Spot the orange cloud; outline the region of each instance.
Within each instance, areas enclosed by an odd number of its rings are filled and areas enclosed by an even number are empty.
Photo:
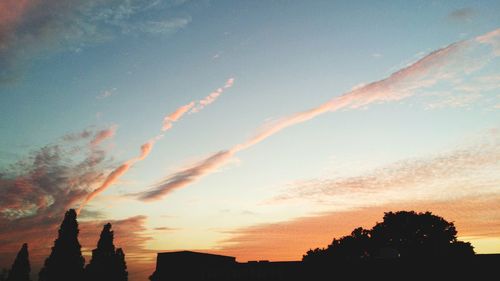
[[[453,67],[447,67],[458,61],[463,64],[464,57],[460,56],[462,51],[475,47],[477,40],[458,42],[432,52],[411,65],[393,73],[387,78],[358,87],[342,95],[311,109],[294,114],[266,124],[260,128],[254,136],[242,143],[238,144],[227,150],[214,154],[199,162],[198,166],[188,168],[177,172],[155,185],[153,189],[139,196],[140,200],[156,200],[175,189],[181,188],[214,171],[228,161],[232,155],[242,150],[248,149],[282,130],[289,127],[309,120],[328,112],[351,108],[360,108],[369,104],[400,100],[413,95],[418,91],[434,85],[441,80],[448,80],[456,77],[469,69]],[[210,162],[210,169],[205,169],[206,164]],[[232,85],[231,78],[225,85]]]
[[[354,210],[324,213],[313,216],[297,218],[289,221],[257,225],[230,232],[232,237],[219,243],[219,247],[213,251],[219,253],[234,256],[240,261],[257,260],[300,260],[309,249],[319,247],[326,247],[334,239],[348,234],[356,227],[370,228],[378,221],[382,221],[383,212],[401,210],[430,211],[454,223],[457,228],[459,237],[474,237],[479,238],[500,237],[500,194],[492,196],[472,196],[455,200],[437,201],[430,200],[426,201],[413,200],[396,202],[378,206],[359,208]]]
[[[114,170],[109,174],[101,185],[90,193],[81,204],[76,212],[79,214],[85,205],[89,203],[91,200],[104,191],[112,185],[128,171],[130,167],[134,165],[136,162],[144,160],[148,156],[151,151],[156,139],[154,139],[147,142],[141,146],[141,154],[137,157],[128,160]]]

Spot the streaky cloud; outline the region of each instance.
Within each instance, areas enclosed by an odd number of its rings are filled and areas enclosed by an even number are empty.
[[[189,111],[195,105],[194,101],[180,107],[170,114],[165,117],[163,121],[162,131],[166,131],[173,127],[173,123],[180,119],[183,115]]]
[[[476,69],[469,69],[462,53],[483,44],[491,44],[498,41],[500,36],[500,29],[491,32],[473,39],[454,43],[430,53],[412,64],[393,73],[387,78],[358,87],[340,96],[334,98],[318,106],[265,124],[257,131],[255,135],[244,142],[236,145],[229,149],[214,154],[198,162],[195,166],[176,172],[153,186],[151,190],[138,194],[138,199],[145,201],[158,200],[172,191],[186,186],[215,171],[227,162],[235,153],[251,147],[286,128],[312,119],[325,113],[345,109],[353,109],[362,108],[371,104],[403,100],[415,94],[419,90],[428,88],[443,80],[449,80],[463,73],[467,73]],[[491,57],[480,57],[487,61]]]
[[[127,160],[111,172],[100,186],[89,194],[87,196],[78,208],[77,213],[80,213],[87,204],[98,195],[107,189],[119,180],[122,176],[126,174],[131,167],[136,163],[145,159],[151,151],[156,141],[163,137],[162,133],[140,146],[141,154],[137,157]],[[183,115],[190,111],[194,113],[200,110],[193,111],[197,103],[201,110],[205,106],[211,103],[223,92],[223,88],[226,89],[232,87],[234,83],[234,78],[230,78],[225,82],[224,86],[216,91],[217,96],[212,96],[213,93],[196,103],[194,101],[180,107],[170,114],[164,117],[163,124],[161,131],[165,132],[172,127],[172,123],[181,119]],[[221,161],[220,159],[224,158],[223,154],[213,157],[213,159],[207,159],[204,165],[196,167],[189,172],[197,174],[206,173],[212,170],[212,166],[217,167],[217,163]],[[96,146],[105,139],[114,135],[115,127],[108,128],[110,129],[99,131],[91,142],[92,146]],[[192,181],[183,177],[184,175],[179,175],[171,179],[171,185],[173,186],[177,185],[182,186]],[[228,157],[233,156],[228,154]]]
[[[143,144],[140,148],[141,152],[139,156],[128,160],[116,168],[110,173],[108,175],[102,184],[97,188],[87,195],[83,202],[80,205],[77,211],[78,215],[86,205],[94,198],[115,183],[136,163],[143,160],[148,156],[152,149],[154,144],[158,138],[158,137]]]
[[[105,0],[46,0],[42,1],[26,0],[1,0],[0,8],[0,83],[6,83],[18,80],[23,68],[40,55],[45,56],[60,52],[75,51],[88,46],[97,45],[111,41],[120,36],[131,34],[146,34],[166,36],[173,34],[188,25],[191,21],[189,13],[189,8],[184,1],[170,1],[166,0],[150,1],[131,0],[127,1]],[[183,16],[175,16],[170,12],[174,9],[187,10]]]
[[[178,172],[168,177],[156,188],[146,192],[139,194],[141,200],[148,201],[156,200],[175,190],[186,186],[194,182],[205,175],[214,172],[222,164],[227,162],[234,154],[232,151],[220,151],[186,169]]]
[[[224,92],[224,90],[232,87],[234,83],[235,79],[230,77],[225,83],[223,87],[219,88],[202,99],[197,102],[193,101],[176,109],[175,111],[164,117],[162,131],[166,131],[172,128],[174,122],[178,121],[184,114],[188,113],[196,113],[202,110],[203,108],[212,103]]]

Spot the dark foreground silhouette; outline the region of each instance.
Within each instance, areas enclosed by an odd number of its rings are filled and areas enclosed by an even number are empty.
[[[225,280],[229,281],[280,280],[498,280],[497,268],[500,264],[500,255],[475,255],[473,248],[469,243],[458,241],[456,237],[457,233],[454,224],[429,212],[423,213],[401,211],[385,213],[383,222],[377,224],[371,229],[356,228],[350,235],[337,239],[325,248],[310,250],[303,257],[303,261],[281,262],[270,262],[266,261],[239,263],[233,257],[186,251],[162,253],[158,253],[156,270],[150,277],[150,281],[185,280]]]
[[[113,243],[113,231],[111,231],[111,224],[104,225],[96,248],[92,252],[92,257],[90,263],[84,268],[85,261],[81,253],[81,246],[78,240],[79,229],[75,210],[71,209],[66,212],[63,221],[58,232],[58,237],[54,242],[50,256],[45,261],[44,265],[39,273],[39,281],[128,281],[128,274],[124,254],[121,248],[115,250]],[[28,245],[24,243],[13,264],[11,269],[7,274],[7,281],[30,281],[30,267],[28,251]],[[0,276],[0,281],[4,278]]]
[[[301,261],[279,262],[260,261],[256,262],[238,263],[234,257],[186,251],[162,253],[158,253],[156,269],[150,277],[150,281],[168,281],[172,280],[197,281],[235,281],[346,280],[499,280],[500,254],[484,255],[476,255],[471,244],[457,240],[457,232],[454,224],[429,212],[423,213],[401,211],[385,213],[383,220],[371,229],[355,228],[350,235],[335,239],[325,248],[317,248],[306,253]],[[85,268],[78,237],[79,230],[75,211],[71,209],[65,215],[50,255],[39,273],[39,281],[128,281],[128,275],[124,252],[113,244],[114,234],[109,223],[104,226],[89,264]],[[30,281],[30,267],[28,245],[23,244],[9,271],[0,273],[0,281]]]

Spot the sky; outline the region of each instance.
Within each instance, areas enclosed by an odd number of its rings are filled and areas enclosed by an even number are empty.
[[[146,279],[153,271],[157,251],[196,250],[235,256],[238,261],[259,260],[298,260],[310,248],[323,247],[359,226],[370,228],[388,211],[407,210],[430,211],[456,224],[459,239],[471,242],[477,253],[500,253],[500,63],[500,3],[496,1],[307,1],[69,0],[3,0],[0,7],[0,268],[9,268],[22,243],[28,242],[33,271],[37,272],[50,250],[65,211],[70,208],[79,210],[80,240],[87,262],[103,224],[112,222],[116,246],[124,248],[132,281]]]

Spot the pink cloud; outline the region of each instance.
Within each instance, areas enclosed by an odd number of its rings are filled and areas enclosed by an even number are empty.
[[[176,110],[164,118],[163,123],[162,131],[166,131],[172,127],[172,123],[177,121],[195,105],[195,103],[194,102],[190,102],[190,103],[180,107]]]
[[[485,34],[481,36],[476,37],[476,41],[483,44],[487,44],[491,46],[493,49],[495,56],[500,56],[500,28]]]
[[[227,80],[224,86],[224,88],[229,88],[233,86],[235,79],[233,78],[231,78]]]
[[[172,113],[166,116],[163,121],[162,131],[166,131],[172,128],[174,122],[178,121],[182,116],[188,112],[192,113],[196,113],[202,110],[206,106],[212,103],[223,93],[225,89],[232,87],[234,83],[234,78],[229,78],[226,82],[223,88],[219,88],[202,99],[197,102],[193,101],[185,105],[180,107]]]
[[[108,139],[113,137],[115,135],[117,127],[114,125],[109,128],[97,132],[92,140],[91,139],[90,145],[93,147],[97,146],[104,141]]]
[[[207,158],[184,170],[175,173],[159,183],[155,189],[139,194],[140,200],[149,201],[157,200],[169,193],[175,190],[183,187],[194,182],[204,175],[214,172],[219,167],[230,159],[234,154],[230,151],[221,151]]]
[[[318,106],[280,119],[263,125],[254,136],[242,143],[238,144],[227,150],[214,154],[199,162],[196,166],[176,172],[163,181],[159,182],[153,189],[139,196],[140,200],[156,200],[175,189],[184,187],[206,175],[210,174],[229,160],[231,156],[238,152],[249,148],[288,127],[307,121],[325,113],[345,109],[354,109],[363,107],[371,104],[401,100],[412,96],[419,90],[428,88],[443,80],[448,80],[470,70],[465,68],[447,67],[458,61],[463,64],[464,57],[461,56],[462,51],[478,46],[473,43],[482,41],[477,39],[473,40],[458,42],[432,52],[410,65],[393,73],[387,78],[358,87],[338,97],[332,99]],[[230,79],[225,83],[229,88],[234,81]]]
[[[231,78],[226,81],[225,85],[221,88],[219,88],[215,91],[211,93],[204,98],[198,101],[196,107],[194,107],[191,111],[191,113],[196,113],[200,111],[206,106],[212,103],[223,93],[225,89],[227,89],[233,86],[235,79]]]
[[[139,156],[128,160],[115,169],[109,174],[101,185],[90,193],[86,197],[79,207],[77,213],[79,214],[86,205],[93,199],[98,195],[104,191],[119,180],[135,163],[144,160],[148,156],[151,151],[156,139],[153,139],[143,144],[140,148],[141,152]]]

